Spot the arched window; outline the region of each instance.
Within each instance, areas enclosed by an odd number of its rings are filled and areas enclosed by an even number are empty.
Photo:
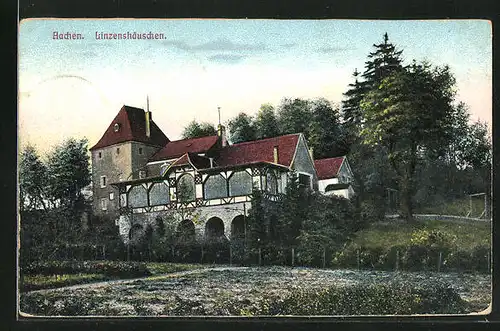
[[[206,239],[219,239],[224,237],[224,226],[223,222],[220,218],[216,217],[211,217],[207,222],[205,226],[205,235]]]
[[[129,206],[133,208],[144,207],[148,206],[148,202],[147,193],[146,189],[141,185],[136,185],[138,186],[133,186],[130,190],[128,194],[128,200]]]
[[[183,242],[191,241],[195,239],[195,227],[194,223],[190,220],[184,220],[179,223],[179,224],[177,228],[177,237],[178,241]]]
[[[229,196],[237,196],[248,195],[252,193],[252,176],[245,171],[239,171],[234,173],[233,173],[229,179]]]
[[[195,199],[195,186],[194,177],[190,174],[183,174],[179,179],[177,185],[177,197],[180,202],[187,202],[194,201]]]
[[[267,184],[266,189],[269,193],[273,194],[277,194],[277,188],[278,184],[277,183],[277,179],[274,171],[270,170],[269,170],[266,175],[266,182]]]
[[[231,239],[243,238],[245,234],[245,220],[243,215],[239,215],[234,218],[231,224]]]
[[[170,201],[169,196],[169,190],[168,186],[164,183],[154,183],[149,192],[150,202],[151,206],[162,205],[166,204]]]
[[[227,189],[227,184],[226,179],[219,174],[215,175],[211,175],[205,182],[204,187],[204,195],[205,199],[210,199],[226,197],[228,196]]]

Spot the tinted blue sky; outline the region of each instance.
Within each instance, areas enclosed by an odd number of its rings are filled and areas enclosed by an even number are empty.
[[[95,143],[123,104],[145,108],[147,93],[154,119],[171,139],[178,139],[183,127],[192,119],[216,123],[217,106],[221,106],[223,119],[227,120],[239,112],[255,113],[263,102],[278,105],[283,97],[325,98],[334,102],[340,102],[355,69],[362,71],[368,53],[373,50],[373,43],[380,43],[385,32],[403,53],[405,61],[425,59],[436,65],[448,64],[457,78],[458,98],[469,105],[473,118],[491,122],[491,69],[492,63],[490,22],[477,20],[449,21],[269,20],[53,20],[28,20],[21,23],[19,37],[20,138],[22,143],[29,141],[43,150],[69,136],[87,136],[91,144]],[[164,33],[163,40],[95,40],[95,32],[122,33],[126,31]],[[52,40],[53,32],[80,32],[85,40]]]

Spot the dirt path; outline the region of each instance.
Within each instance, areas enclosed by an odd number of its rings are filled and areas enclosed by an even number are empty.
[[[210,270],[216,271],[237,270],[244,270],[249,268],[247,267],[209,267],[197,269],[184,271],[170,273],[158,274],[150,276],[135,278],[122,279],[80,284],[63,287],[54,288],[37,290],[25,292],[26,293],[38,293],[43,294],[52,292],[72,290],[81,289],[96,289],[116,285],[121,285],[125,284],[132,283],[139,280],[151,280],[163,278],[171,278],[180,277],[188,275],[206,272]]]

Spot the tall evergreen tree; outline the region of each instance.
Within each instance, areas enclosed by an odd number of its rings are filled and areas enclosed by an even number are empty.
[[[362,75],[364,81],[372,87],[377,85],[385,78],[395,71],[399,71],[403,68],[402,63],[402,50],[398,50],[395,45],[389,42],[389,38],[386,32],[383,37],[384,39],[382,44],[374,44],[375,51],[369,53],[368,57],[368,61],[365,62],[365,70]]]
[[[360,73],[355,69],[353,75],[355,82],[348,85],[348,90],[343,94],[344,98],[341,104],[342,117],[343,125],[347,134],[349,143],[353,143],[358,135],[363,121],[363,113],[360,104],[364,96],[368,90],[368,86],[364,81],[360,80]]]

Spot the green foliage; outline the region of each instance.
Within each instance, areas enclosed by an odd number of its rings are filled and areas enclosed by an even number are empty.
[[[45,275],[29,275],[23,276],[20,285],[20,291],[23,292],[43,289],[63,287],[79,284],[89,283],[94,282],[107,280],[110,278],[102,274],[92,274],[80,273],[78,274],[67,274]]]
[[[210,123],[205,122],[199,123],[195,120],[193,120],[185,127],[181,135],[183,140],[184,139],[188,139],[209,136],[216,135],[217,131],[214,125]]]
[[[49,175],[48,182],[48,188],[51,199],[58,202],[60,206],[72,208],[81,208],[84,202],[82,193],[82,189],[91,183],[90,167],[88,151],[88,141],[84,139],[79,140],[71,138],[61,144],[55,147],[48,157],[48,161],[47,166]]]
[[[255,140],[257,138],[257,134],[253,118],[245,113],[241,113],[229,121],[228,125],[229,131],[229,140],[234,144],[242,142]]]
[[[311,102],[311,110],[312,116],[310,120],[309,127],[308,146],[313,148],[315,158],[318,159],[337,156],[346,154],[348,149],[345,132],[340,123],[340,113],[338,108],[334,108],[328,100],[324,99],[318,99]]]
[[[261,139],[278,136],[280,135],[279,125],[274,108],[271,104],[262,104],[256,116],[254,124],[257,133],[256,136],[257,139]]]
[[[351,242],[335,253],[332,259],[332,265],[336,267],[362,268],[392,270],[398,268],[402,270],[428,270],[435,271],[439,262],[439,254],[441,254],[441,270],[477,271],[488,272],[489,232],[489,228],[480,224],[465,225],[439,222],[428,222],[411,226],[406,224],[380,225],[373,225],[368,229],[358,232]]]
[[[308,100],[298,99],[299,98],[292,99],[284,98],[278,108],[278,116],[279,120],[280,130],[282,134],[303,133],[306,137],[309,137],[309,122],[312,114],[311,105]]]
[[[46,202],[43,200],[47,199],[47,191],[48,171],[46,165],[41,161],[36,149],[32,146],[28,145],[23,150],[20,156],[19,171],[19,183],[20,205],[21,211],[32,210],[39,208],[47,209]]]

